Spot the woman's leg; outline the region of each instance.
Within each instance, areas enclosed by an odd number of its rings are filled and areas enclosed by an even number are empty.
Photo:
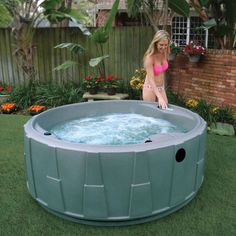
[[[156,100],[156,96],[152,89],[153,88],[149,88],[143,87],[142,94],[144,102],[145,101],[155,102]]]
[[[168,104],[168,100],[165,89],[164,88],[161,92],[161,94],[166,103],[167,104]]]

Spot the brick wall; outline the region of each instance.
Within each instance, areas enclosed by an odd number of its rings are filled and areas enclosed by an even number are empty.
[[[201,57],[200,62],[194,63],[189,62],[187,57],[183,55],[177,55],[176,59],[172,62],[170,62],[170,67],[168,77],[168,84],[174,92],[183,96],[186,98],[202,98],[211,103],[215,105],[221,106],[225,106],[227,105],[231,106],[234,111],[236,111],[236,50],[219,50],[209,49],[205,55]]]
[[[97,12],[96,23],[96,27],[100,27],[104,26],[109,15],[110,11],[111,10],[100,10]]]

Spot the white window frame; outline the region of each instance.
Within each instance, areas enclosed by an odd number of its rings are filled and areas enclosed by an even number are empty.
[[[198,16],[193,15],[188,17],[187,16],[186,36],[185,40],[187,45],[190,41],[190,34],[191,18],[194,17],[200,17]],[[173,37],[175,33],[173,32],[173,23],[174,17],[178,17],[183,18],[182,22],[180,21],[175,23],[175,24],[179,24],[179,26],[183,22],[185,17],[177,15],[176,15],[172,18],[171,31],[171,37],[173,41],[177,41],[175,39],[179,36],[180,38],[180,35],[176,34],[175,37]],[[208,48],[209,33],[207,28],[205,31],[205,34],[204,45],[201,46],[203,46],[207,48]],[[174,27],[175,31],[176,29],[178,30],[177,26],[175,29]],[[178,41],[181,41],[179,40],[181,39],[177,40]],[[179,45],[182,46],[184,45]],[[179,42],[175,42],[177,43]]]

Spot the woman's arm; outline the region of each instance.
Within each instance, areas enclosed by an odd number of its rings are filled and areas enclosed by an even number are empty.
[[[167,104],[166,100],[163,96],[161,91],[156,87],[156,84],[154,79],[153,64],[153,59],[149,56],[148,55],[145,59],[144,64],[145,70],[146,68],[147,77],[151,86],[153,89],[153,91],[158,99],[159,105],[161,108],[165,109],[167,108]]]

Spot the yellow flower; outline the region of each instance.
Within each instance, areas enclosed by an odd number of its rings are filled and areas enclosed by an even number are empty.
[[[234,111],[233,116],[236,120],[236,112],[235,113]]]
[[[219,107],[214,107],[212,110],[213,113],[217,113],[219,111]]]
[[[195,108],[198,104],[198,101],[194,99],[189,99],[186,103],[187,107],[191,108]]]
[[[144,81],[146,76],[146,72],[144,68],[138,68],[140,69],[136,69],[135,72],[130,81],[130,85],[132,89],[137,90],[141,90],[143,87]]]

